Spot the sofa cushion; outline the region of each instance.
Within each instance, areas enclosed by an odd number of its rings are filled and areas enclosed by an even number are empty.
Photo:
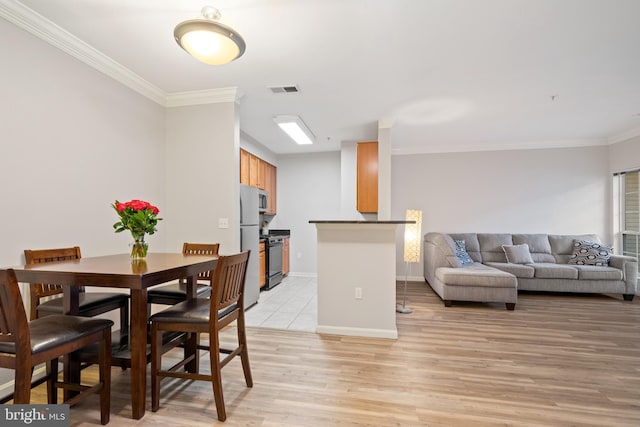
[[[482,262],[482,260],[480,252],[480,248],[476,233],[452,233],[450,235],[453,240],[465,240],[465,249],[473,261],[477,262]]]
[[[512,245],[513,243],[511,234],[486,233],[482,234],[477,234],[482,258],[482,262],[507,262],[505,254],[502,248],[503,245]]]
[[[529,264],[534,262],[529,251],[529,246],[525,243],[526,244],[514,245],[503,245],[502,248],[505,254],[508,263],[517,264]]]
[[[517,287],[517,280],[515,276],[509,273],[478,263],[474,263],[473,265],[462,268],[457,268],[441,267],[436,270],[436,276],[439,281],[448,286],[461,286],[484,287],[513,288]]]
[[[578,269],[578,279],[583,280],[623,280],[623,274],[622,270],[616,268],[604,266],[580,265],[576,265],[571,267]]]
[[[597,242],[585,240],[574,240],[572,255],[569,257],[568,264],[579,265],[608,266],[609,260],[613,252],[613,248],[609,246]]]
[[[549,241],[551,246],[552,252],[556,259],[556,263],[565,264],[567,263],[569,258],[573,253],[574,248],[573,243],[574,240],[588,240],[598,242],[600,242],[599,237],[594,234],[586,234],[584,235],[549,235]]]
[[[556,260],[552,252],[548,234],[513,234],[512,238],[514,245],[527,244],[529,247],[529,251],[534,262],[542,263],[543,262],[547,262],[554,263]]]
[[[446,257],[452,267],[458,268],[471,265],[475,262],[470,258],[470,257],[466,251],[465,246],[465,240],[454,240],[455,254],[452,256]]]
[[[536,263],[531,265],[535,269],[534,278],[557,279],[578,279],[578,271],[575,266],[571,266],[566,264],[544,263]]]
[[[528,265],[508,263],[487,262],[485,265],[507,272],[514,275],[519,278],[533,278],[535,270],[532,265]]]

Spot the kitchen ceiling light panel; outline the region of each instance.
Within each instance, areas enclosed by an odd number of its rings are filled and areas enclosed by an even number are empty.
[[[274,122],[291,138],[297,143],[301,145],[305,145],[312,144],[315,139],[315,137],[299,116],[293,116],[289,115],[287,116],[278,116],[274,117]]]

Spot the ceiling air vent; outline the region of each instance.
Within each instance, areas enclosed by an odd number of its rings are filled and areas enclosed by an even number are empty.
[[[271,93],[296,93],[300,91],[297,85],[284,85],[282,86],[272,86],[268,88],[273,92]]]

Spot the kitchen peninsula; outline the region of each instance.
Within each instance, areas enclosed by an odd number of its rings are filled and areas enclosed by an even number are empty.
[[[396,325],[396,230],[399,225],[414,223],[414,221],[312,220],[308,222],[317,226],[318,323],[316,332],[320,333],[396,339],[398,335]]]

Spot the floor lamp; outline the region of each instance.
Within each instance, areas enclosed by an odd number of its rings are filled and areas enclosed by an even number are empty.
[[[418,210],[406,210],[406,221],[415,221],[415,223],[405,224],[404,249],[405,273],[405,279],[403,295],[403,301],[402,305],[397,305],[396,310],[399,313],[407,314],[412,312],[412,309],[406,307],[407,279],[409,267],[409,263],[416,263],[420,261],[421,243],[420,239],[422,216],[422,211]]]

